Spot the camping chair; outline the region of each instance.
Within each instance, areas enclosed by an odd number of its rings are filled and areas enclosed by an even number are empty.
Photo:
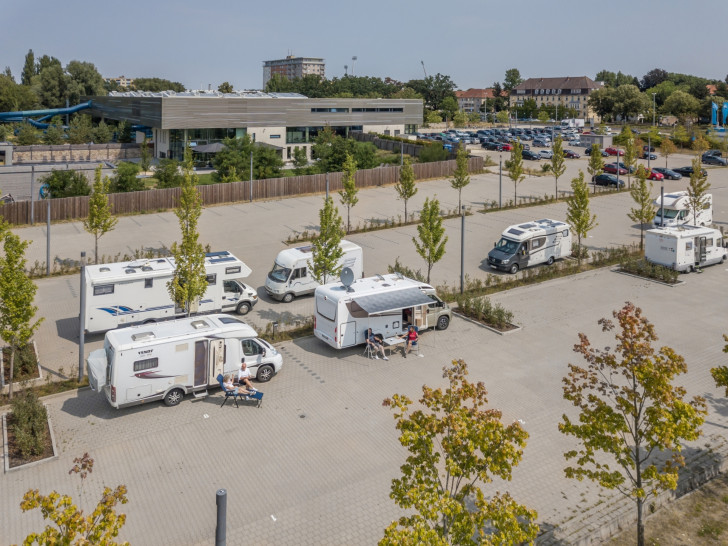
[[[366,343],[365,341],[365,349],[362,355],[366,355],[367,358],[371,359],[376,353],[376,352],[373,346],[367,341]]]
[[[420,351],[419,340],[420,342],[419,333],[419,327],[415,325],[414,324],[414,329],[418,336],[416,341],[413,342],[411,347],[410,354],[415,353],[415,351],[418,356],[420,356]],[[406,351],[406,344],[405,342],[405,348],[402,350]]]
[[[259,408],[262,403],[264,393],[256,390],[251,393],[247,394],[239,394],[240,397],[246,400],[257,400],[257,404],[256,407]]]
[[[237,400],[238,397],[241,396],[236,390],[229,390],[225,388],[224,383],[224,379],[222,374],[218,374],[217,379],[225,396],[221,407],[225,405],[229,397],[233,397],[234,402],[236,407],[239,407]]]

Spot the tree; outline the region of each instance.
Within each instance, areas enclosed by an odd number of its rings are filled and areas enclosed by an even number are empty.
[[[46,184],[50,193],[52,199],[61,198],[89,195],[91,192],[86,175],[81,172],[68,170],[60,170],[54,169],[48,174],[40,179],[41,184]]]
[[[159,159],[159,162],[155,169],[155,177],[157,180],[157,188],[167,188],[178,187],[182,184],[184,179],[182,174],[180,172],[180,162],[169,158]]]
[[[624,155],[622,156],[622,160],[626,167],[628,179],[628,186],[631,190],[631,174],[637,162],[638,156],[638,152],[634,137],[630,134],[624,145]]]
[[[438,111],[432,110],[427,110],[424,116],[425,120],[424,120],[426,124],[434,124],[443,122],[442,117]]]
[[[572,230],[577,236],[578,262],[580,267],[583,254],[581,240],[587,236],[588,232],[597,225],[596,216],[591,214],[589,204],[589,194],[587,185],[584,179],[583,173],[580,169],[578,177],[573,178],[571,184],[572,194],[567,200],[567,221],[570,225]]]
[[[305,170],[308,165],[308,160],[306,150],[305,148],[296,146],[293,151],[293,159],[294,171],[297,176],[304,174]]]
[[[26,263],[25,252],[30,241],[23,241],[3,223],[0,227],[3,243],[4,254],[0,259],[0,336],[10,349],[9,366],[9,390],[8,397],[12,399],[13,391],[14,365],[16,352],[26,346],[41,323],[43,318],[33,321],[38,308],[33,304],[37,288],[36,284],[28,277],[25,268]]]
[[[702,134],[698,133],[694,138],[692,144],[692,148],[699,157],[709,148],[709,144]]]
[[[587,361],[586,369],[569,363],[570,372],[563,380],[564,398],[572,403],[579,411],[578,423],[564,414],[559,425],[560,432],[578,439],[580,447],[564,454],[567,460],[576,458],[576,464],[565,469],[566,476],[580,480],[587,478],[608,489],[616,489],[637,503],[637,544],[644,546],[643,506],[649,494],[655,495],[661,490],[676,489],[679,469],[685,464],[681,451],[684,441],[697,440],[706,412],[703,398],[695,397],[688,402],[685,389],[671,384],[677,376],[688,371],[684,359],[668,346],[655,351],[652,345],[658,338],[653,326],[642,314],[641,309],[628,302],[621,310],[612,313],[620,328],[615,336],[616,348],[594,349],[585,334],[579,333],[580,342],[573,349]],[[616,327],[611,320],[601,318],[600,323],[605,333]],[[606,464],[606,457],[613,458],[616,466]]]
[[[76,114],[70,121],[68,132],[68,142],[71,144],[83,144],[91,142],[93,135],[93,129],[90,115],[84,114]]]
[[[105,95],[106,93],[103,77],[102,77],[93,63],[73,60],[67,64],[65,71],[68,76],[67,94],[66,97],[71,105],[79,103],[82,96],[90,96]]]
[[[160,78],[135,78],[133,85],[134,90],[143,91],[158,92],[171,90],[178,92],[184,92],[185,88],[183,84]]]
[[[41,495],[37,489],[26,491],[20,506],[24,512],[40,508],[44,519],[51,521],[56,526],[47,525],[42,533],[32,533],[26,537],[24,544],[62,545],[101,544],[108,546],[128,546],[128,542],[118,543],[113,541],[118,535],[126,520],[126,514],[116,514],[117,506],[128,502],[126,485],[119,485],[114,490],[105,486],[100,500],[94,510],[87,516],[79,509],[70,496],[60,494],[54,491],[47,495]],[[78,474],[83,482],[87,475],[93,471],[94,461],[86,452],[82,457],[74,459],[74,466],[68,474]]]
[[[651,222],[655,215],[652,196],[651,195],[653,186],[652,182],[647,183],[647,172],[641,164],[637,170],[637,183],[635,187],[630,189],[630,194],[636,204],[636,208],[631,208],[628,216],[632,221],[640,223],[640,251],[643,251],[644,229],[645,224]]]
[[[115,170],[115,174],[111,180],[111,191],[115,193],[120,193],[145,190],[145,186],[143,181],[137,177],[140,171],[140,165],[130,162],[120,162]]]
[[[151,163],[151,153],[147,136],[145,134],[143,141],[140,145],[140,167],[142,172],[146,172],[149,170]]]
[[[516,68],[513,68],[506,70],[503,85],[503,89],[509,93],[512,90],[524,81],[520,74],[519,70]]]
[[[661,151],[665,158],[665,168],[668,168],[668,157],[673,154],[677,152],[677,148],[670,138],[664,138],[661,145]]]
[[[250,179],[250,156],[253,151],[254,144],[250,136],[246,133],[242,138],[227,138],[223,140],[224,147],[216,154],[213,160],[213,165],[216,170],[214,178],[219,181],[225,180],[232,181],[233,179],[246,180]],[[233,171],[236,176],[231,178]]]
[[[455,97],[451,96],[446,96],[441,102],[440,109],[445,116],[446,120],[453,118],[458,110],[458,106]]]
[[[690,175],[690,181],[687,188],[688,203],[690,208],[693,212],[693,224],[697,226],[697,211],[705,208],[707,201],[706,193],[711,186],[707,181],[707,173],[703,174],[699,157],[692,160],[692,172]]]
[[[443,161],[448,158],[448,151],[444,149],[442,142],[436,141],[429,144],[426,144],[421,151],[418,159],[420,163]]]
[[[32,82],[32,79],[37,73],[33,50],[29,48],[29,50],[25,57],[25,61],[21,77],[21,84],[25,86],[30,86]]]
[[[641,81],[640,86],[642,90],[646,90],[654,87],[667,80],[669,76],[667,71],[662,69],[656,68],[651,70],[646,74],[643,77]]]
[[[713,377],[717,387],[721,387],[726,389],[725,394],[728,398],[728,366],[723,366],[716,367],[711,369],[711,374]],[[728,353],[728,336],[723,335],[724,341],[727,342],[723,349],[723,353]]]
[[[450,182],[452,188],[458,191],[458,214],[462,210],[461,195],[462,189],[471,183],[468,168],[468,153],[464,146],[462,145],[458,147],[456,158],[456,167],[453,173],[453,177]]]
[[[555,196],[558,200],[558,178],[563,175],[566,169],[564,153],[563,152],[563,140],[561,137],[557,137],[554,142],[553,147],[553,152],[550,164],[550,169],[554,176],[555,180]]]
[[[680,123],[684,123],[687,119],[691,119],[695,117],[700,106],[699,101],[688,93],[681,90],[676,90],[667,97],[661,109],[661,112],[673,115],[677,117]]]
[[[588,102],[589,107],[602,119],[613,117],[615,110],[615,89],[611,87],[604,87],[595,90],[589,95]]]
[[[505,124],[508,123],[509,119],[509,114],[507,110],[502,110],[496,113],[496,121],[501,124]]]
[[[131,125],[125,120],[123,120],[118,123],[116,138],[119,143],[131,143],[133,139],[131,131]]]
[[[435,263],[441,260],[445,253],[445,246],[448,240],[443,226],[443,222],[440,211],[439,201],[436,198],[430,201],[427,197],[420,214],[420,222],[417,228],[419,237],[419,241],[413,237],[412,240],[417,252],[425,261],[427,265],[427,282],[430,283],[430,278],[431,270]]]
[[[393,409],[400,443],[410,453],[401,468],[402,476],[392,481],[390,496],[400,508],[409,513],[387,527],[380,545],[389,546],[408,544],[518,544],[533,541],[537,535],[536,512],[518,503],[507,493],[486,497],[478,485],[492,482],[494,478],[510,480],[513,468],[521,461],[528,434],[517,420],[507,426],[502,421],[502,411],[487,408],[487,390],[482,382],[472,383],[467,380],[468,371],[466,362],[453,360],[452,365],[443,367],[443,377],[447,382],[446,389],[425,387],[417,409],[412,409],[413,401],[403,394],[396,394],[382,404]],[[494,529],[492,534],[485,535],[487,527]]]
[[[71,84],[71,78],[64,71],[60,63],[57,59],[53,59],[48,66],[41,68],[39,75],[39,95],[40,101],[45,108],[60,108],[65,106],[65,102],[69,95],[69,87]]]
[[[101,236],[110,231],[116,226],[118,219],[113,216],[108,197],[108,193],[110,188],[110,181],[108,177],[102,178],[102,168],[100,164],[95,170],[95,177],[93,187],[93,192],[89,200],[89,212],[87,217],[83,222],[84,229],[94,236],[95,259],[95,263],[98,264],[98,241]]]
[[[452,117],[453,125],[456,127],[464,127],[468,122],[468,115],[462,110],[458,110]]]
[[[167,286],[171,299],[189,316],[199,300],[205,293],[208,286],[205,267],[205,254],[203,246],[199,241],[198,223],[202,210],[202,199],[196,186],[199,181],[193,167],[192,153],[188,145],[185,150],[184,172],[180,195],[179,205],[175,212],[180,224],[181,236],[181,243],[173,242],[170,251],[175,261],[175,270],[172,277]]]
[[[415,182],[415,177],[409,156],[404,161],[400,169],[398,182],[394,187],[397,194],[398,198],[404,201],[404,214],[405,222],[408,222],[408,217],[407,206],[409,199],[415,196],[418,191]]]
[[[520,142],[516,142],[513,146],[510,159],[508,163],[509,178],[514,182],[514,206],[517,206],[517,185],[526,178],[523,167],[522,151],[523,149]]]
[[[340,262],[343,255],[343,250],[340,246],[340,242],[344,235],[341,218],[337,207],[335,207],[331,196],[324,199],[324,206],[319,212],[319,218],[320,228],[319,235],[312,240],[312,257],[308,264],[309,269],[315,280],[321,284],[326,284],[330,278],[338,276],[343,266]]]
[[[620,115],[625,122],[629,118],[645,112],[651,111],[652,107],[651,101],[642,93],[636,85],[630,84],[625,84],[617,87],[614,91],[614,113]]]
[[[674,130],[672,137],[672,141],[680,146],[681,149],[689,143],[689,136],[686,129],[683,125],[677,125]]]
[[[222,93],[232,93],[234,92],[233,85],[226,81],[224,82],[218,86],[218,91]]]
[[[62,120],[60,116],[54,116],[47,127],[43,136],[43,143],[50,145],[59,145],[63,143],[65,138],[65,133]]]
[[[41,138],[40,132],[36,129],[27,121],[23,121],[21,124],[15,139],[15,143],[20,146],[26,146],[38,144],[40,142]]]
[[[339,193],[341,204],[347,207],[347,226],[346,233],[350,232],[351,228],[350,221],[350,209],[358,203],[358,191],[355,178],[357,170],[357,165],[353,157],[348,153],[343,166],[343,174],[342,183],[343,189]]]
[[[0,74],[0,111],[16,111],[32,109],[37,103],[38,99],[31,87],[17,84],[11,75],[5,74]]]
[[[111,130],[107,124],[102,120],[93,131],[93,135],[92,138],[95,143],[99,144],[103,144],[107,143],[111,141],[112,135]]]

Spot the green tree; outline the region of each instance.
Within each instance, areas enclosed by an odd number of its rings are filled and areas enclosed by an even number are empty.
[[[165,158],[160,160],[154,171],[158,189],[159,188],[167,188],[178,187],[182,185],[184,178],[180,171],[180,162],[173,159]]]
[[[222,93],[232,93],[234,92],[233,85],[226,81],[224,82],[218,86],[218,91]]]
[[[710,146],[708,142],[702,134],[698,133],[694,138],[691,146],[698,156],[702,155]]]
[[[20,146],[26,146],[38,144],[41,140],[41,133],[28,122],[24,120],[20,125],[18,132],[15,138],[15,143]]]
[[[468,153],[464,145],[458,147],[456,158],[456,167],[450,180],[451,187],[458,191],[458,213],[460,213],[462,205],[461,198],[462,189],[471,183],[468,168]]]
[[[133,85],[134,90],[156,92],[167,91],[169,90],[179,92],[184,92],[185,88],[183,84],[165,79],[153,77],[154,78],[135,78]]]
[[[62,120],[60,116],[54,116],[47,127],[43,136],[43,143],[50,145],[59,145],[64,143],[65,137],[65,132],[62,125]]]
[[[631,190],[631,174],[637,162],[638,156],[638,151],[636,143],[635,145],[635,140],[630,134],[630,138],[627,139],[624,145],[624,154],[622,157],[622,161],[625,165],[627,169],[628,186]]]
[[[70,121],[68,132],[68,142],[71,144],[83,144],[91,142],[93,135],[93,129],[90,115],[84,114],[76,114]]]
[[[600,118],[605,119],[609,118],[613,119],[615,115],[615,89],[611,87],[604,87],[594,90],[589,96],[588,101],[588,105]]]
[[[393,409],[400,443],[410,453],[401,468],[402,476],[392,481],[390,496],[400,508],[409,513],[387,527],[379,546],[411,544],[447,545],[504,544],[532,543],[537,534],[536,512],[518,503],[507,493],[486,497],[478,485],[491,483],[494,477],[510,481],[513,469],[521,461],[528,434],[517,421],[505,426],[500,410],[487,408],[487,390],[482,382],[474,383],[467,380],[468,371],[466,362],[453,360],[451,366],[443,366],[443,376],[447,382],[446,388],[433,389],[425,385],[418,406],[413,410],[413,401],[404,394],[395,394],[383,404]],[[486,535],[485,528],[492,528],[492,534]]]
[[[98,264],[98,241],[101,236],[110,231],[116,226],[118,219],[113,216],[108,196],[110,185],[110,181],[108,177],[102,177],[102,168],[100,164],[95,170],[95,175],[93,187],[93,192],[89,200],[89,210],[87,218],[83,222],[83,226],[86,231],[94,236],[95,259],[95,263]]]
[[[711,369],[711,374],[713,377],[717,387],[724,388],[726,389],[725,394],[728,398],[728,366],[719,366]],[[728,336],[723,335],[724,341],[727,342],[723,349],[723,353],[728,353]]]
[[[25,269],[26,261],[25,254],[29,241],[23,241],[3,223],[0,227],[0,231],[2,235],[4,255],[0,259],[0,336],[10,349],[9,366],[9,390],[8,397],[12,400],[13,392],[15,354],[29,343],[43,319],[34,320],[38,308],[33,304],[37,288],[35,284],[28,276]],[[0,366],[0,373],[4,372]]]
[[[420,152],[417,160],[421,163],[443,161],[447,160],[449,155],[448,151],[444,149],[442,142],[436,141],[429,144],[426,144]]]
[[[111,130],[107,124],[103,120],[93,129],[92,136],[92,141],[98,144],[103,144],[107,143],[111,141],[112,135]]]
[[[596,219],[596,215],[592,215],[590,211],[588,186],[584,180],[583,172],[580,169],[578,177],[573,178],[571,184],[572,194],[567,200],[567,221],[570,225],[572,230],[577,236],[578,262],[580,267],[583,253],[581,241],[597,224]]]
[[[179,205],[175,212],[180,224],[181,236],[181,243],[173,242],[170,251],[175,261],[175,270],[172,277],[167,286],[171,299],[175,302],[176,306],[183,309],[187,316],[196,311],[199,300],[205,293],[208,286],[205,267],[205,252],[203,246],[199,241],[198,221],[202,211],[202,199],[196,186],[199,181],[193,167],[192,153],[188,145],[185,150],[185,159],[183,169],[183,181],[181,187]]]
[[[506,70],[503,85],[503,89],[509,93],[512,90],[524,81],[520,74],[519,70],[516,68],[513,68]]]
[[[60,63],[57,59],[53,59],[48,65],[40,69],[39,78],[39,87],[38,94],[42,105],[47,108],[58,108],[65,107],[65,102],[69,94],[70,78],[64,71]]]
[[[353,157],[348,153],[343,166],[343,174],[342,183],[343,189],[339,193],[341,204],[345,206],[347,210],[347,224],[346,233],[350,232],[351,228],[350,219],[350,209],[358,203],[358,190],[356,186],[356,179],[357,165]]]
[[[468,122],[468,116],[463,110],[459,110],[452,116],[453,123],[455,127],[465,127]]]
[[[696,116],[700,106],[699,101],[688,93],[678,89],[669,95],[666,99],[661,109],[662,113],[675,115],[681,123]]]
[[[593,180],[593,177],[603,172],[604,164],[600,149],[597,143],[592,144],[589,160],[587,166],[587,170]],[[595,189],[596,191],[596,184]]]
[[[140,145],[140,161],[139,165],[142,172],[146,172],[149,170],[151,163],[151,151],[149,147],[149,143],[147,138],[145,134],[143,141]]]
[[[417,252],[425,261],[427,265],[427,282],[430,282],[431,270],[435,263],[439,262],[445,254],[445,249],[448,238],[445,234],[445,230],[440,210],[440,205],[437,199],[430,201],[427,197],[420,214],[420,222],[417,228],[419,240],[414,237],[412,239],[414,245]]]
[[[91,191],[86,175],[81,172],[68,170],[60,170],[54,169],[48,174],[40,179],[41,184],[47,184],[52,199],[89,195]]]
[[[25,61],[22,73],[21,80],[22,85],[26,86],[30,86],[32,82],[32,78],[37,74],[37,68],[35,62],[34,53],[32,49],[29,50],[25,57]]]
[[[144,181],[137,177],[140,171],[140,165],[130,162],[120,162],[115,170],[115,174],[111,180],[111,191],[114,193],[122,193],[136,191],[141,191],[145,189]]]
[[[405,222],[408,222],[408,216],[407,205],[409,200],[417,194],[418,190],[415,183],[415,175],[409,157],[406,157],[400,169],[398,182],[394,187],[397,194],[398,198],[404,201],[404,214]]]
[[[639,114],[646,114],[651,111],[652,107],[651,101],[642,93],[636,85],[630,84],[625,84],[617,87],[614,91],[614,113],[620,115],[623,121]]]
[[[553,147],[553,152],[550,164],[550,169],[555,179],[555,196],[558,200],[558,179],[564,174],[566,169],[565,160],[563,149],[563,140],[561,137],[557,137],[554,142]]]
[[[38,99],[31,87],[17,84],[11,75],[5,74],[0,74],[0,111],[17,111],[33,109],[38,102]]]
[[[679,125],[675,127],[673,132],[672,141],[679,145],[681,149],[689,144],[689,136],[686,129],[683,125]]]
[[[508,168],[509,178],[514,182],[514,206],[517,205],[517,185],[526,178],[523,167],[522,151],[523,149],[522,145],[517,141],[513,146],[510,159],[508,163]]]
[[[326,284],[330,278],[338,276],[342,268],[340,261],[343,255],[343,250],[339,244],[344,235],[341,218],[338,209],[334,204],[332,197],[324,199],[324,206],[319,212],[319,218],[320,228],[319,235],[312,240],[312,257],[308,264],[309,269],[315,280],[321,284]]]
[[[446,120],[452,120],[458,110],[458,106],[455,97],[451,96],[447,96],[442,100],[440,109],[445,116]]]
[[[619,329],[615,336],[617,346],[601,350],[593,348],[585,334],[579,333],[580,343],[573,349],[587,361],[586,369],[569,363],[570,372],[563,380],[564,397],[579,410],[578,422],[563,414],[559,428],[561,432],[578,440],[580,448],[564,453],[567,460],[575,459],[576,464],[565,469],[566,476],[580,480],[587,478],[608,489],[616,489],[637,503],[637,544],[644,546],[643,506],[650,494],[656,495],[660,490],[676,489],[679,469],[685,464],[681,451],[684,442],[697,440],[706,414],[705,403],[699,396],[686,401],[686,389],[672,384],[676,376],[688,372],[684,359],[668,346],[656,351],[652,344],[658,339],[653,326],[642,314],[641,309],[628,302],[622,309],[613,313]],[[611,320],[601,319],[602,330],[607,333],[616,327]],[[606,463],[606,457],[613,459],[617,466]]]
[[[641,164],[637,170],[636,174],[637,178],[637,183],[635,187],[630,189],[630,194],[636,204],[636,208],[631,208],[628,216],[632,221],[640,223],[640,251],[643,251],[644,229],[646,224],[652,221],[655,215],[652,196],[652,182],[647,183],[647,172]]]
[[[117,129],[117,134],[116,138],[119,143],[131,143],[133,139],[131,131],[131,126],[125,119],[119,122]]]
[[[65,70],[68,78],[67,94],[66,97],[71,105],[79,103],[82,96],[90,96],[105,95],[106,91],[103,78],[93,63],[71,60],[67,65]]]
[[[693,224],[697,226],[697,211],[705,208],[707,201],[706,193],[711,186],[707,179],[707,174],[703,174],[699,157],[692,160],[692,165],[693,171],[690,175],[690,181],[687,188],[688,202],[690,208],[693,212]]]
[[[426,124],[435,124],[440,123],[443,121],[442,117],[438,111],[432,110],[427,110],[424,115]]]
[[[467,122],[472,124],[476,124],[480,122],[481,120],[481,114],[478,112],[472,112],[468,114],[467,115]]]
[[[219,181],[225,180],[230,181],[234,179],[243,180],[248,180],[250,177],[250,156],[253,152],[254,144],[249,134],[245,134],[242,138],[229,138],[223,140],[224,148],[214,155],[213,164],[216,170],[214,178]],[[230,177],[233,172],[237,175],[234,177]]]
[[[507,124],[509,120],[509,114],[507,110],[502,110],[496,113],[496,121],[501,124]]]
[[[664,138],[661,145],[661,151],[665,158],[665,168],[668,168],[668,157],[673,154],[677,152],[677,148],[670,138]]]
[[[294,171],[297,176],[304,174],[307,166],[308,166],[308,160],[306,150],[305,148],[296,146],[293,151],[293,158]]]

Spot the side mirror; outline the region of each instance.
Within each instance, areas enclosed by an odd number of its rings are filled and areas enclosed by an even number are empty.
[[[495,241],[493,245],[494,247],[494,249],[497,245],[497,244]]]

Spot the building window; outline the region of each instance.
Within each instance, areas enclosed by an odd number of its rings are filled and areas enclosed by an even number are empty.
[[[320,112],[329,113],[349,113],[349,108],[311,108],[311,112],[314,113],[322,113]]]

